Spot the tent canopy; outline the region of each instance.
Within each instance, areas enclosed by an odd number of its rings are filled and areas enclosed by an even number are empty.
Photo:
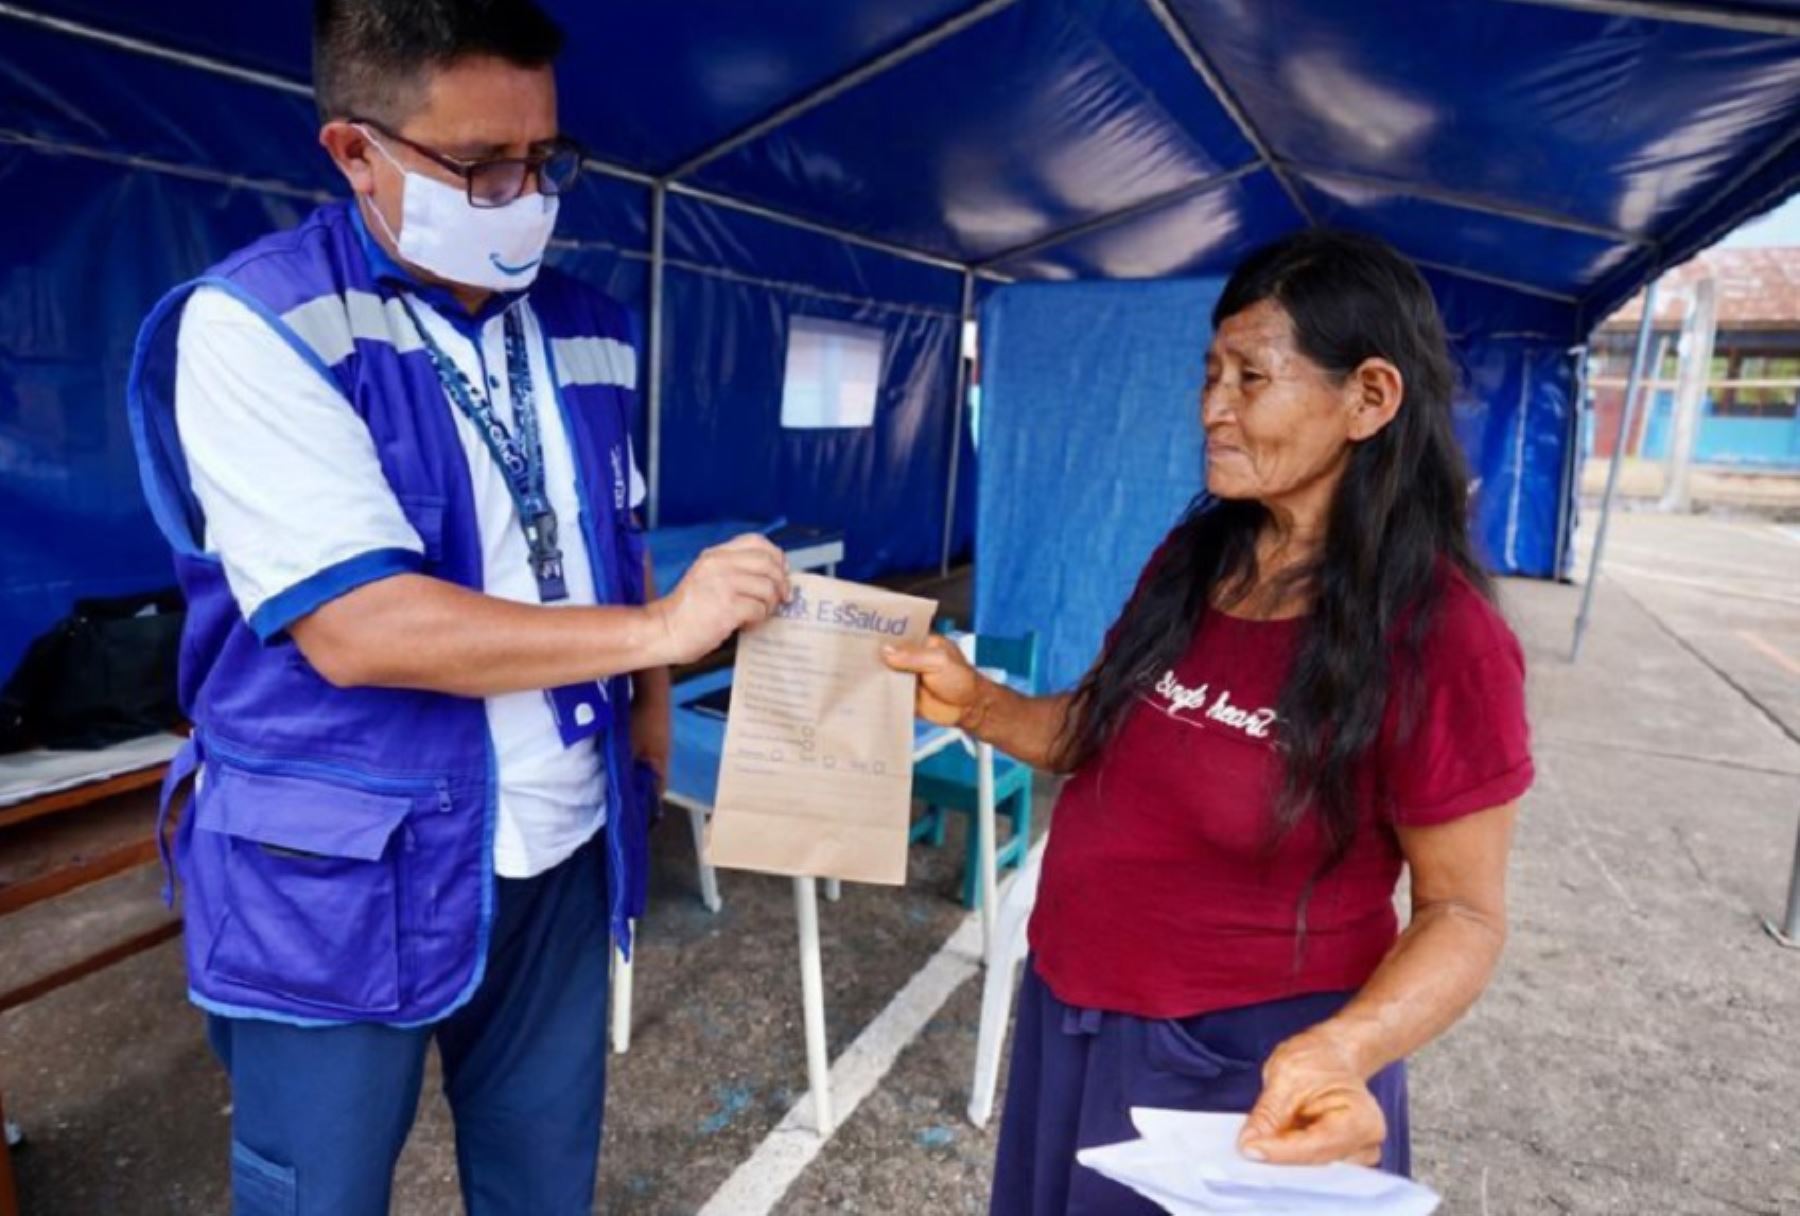
[[[975,456],[962,410],[960,323],[1006,281],[1216,277],[1260,243],[1313,223],[1381,234],[1426,268],[1465,370],[1457,422],[1479,479],[1476,529],[1498,569],[1543,576],[1565,568],[1577,393],[1568,348],[1648,279],[1784,197],[1800,182],[1800,0],[1723,4],[1681,0],[900,0],[678,0],[606,5],[544,0],[570,35],[559,73],[564,126],[592,151],[592,168],[562,209],[554,257],[627,303],[644,322],[646,420],[638,437],[664,523],[781,516],[845,529],[850,577],[930,565],[970,548]],[[141,504],[121,402],[135,325],[163,290],[342,189],[317,140],[308,80],[311,0],[245,5],[235,0],[0,0],[0,178],[10,200],[0,238],[0,671],[75,598],[166,583],[167,557]],[[885,342],[880,407],[862,430],[784,430],[779,418],[789,320],[804,315],[879,329]]]
[[[663,0],[651,5],[595,6],[557,0],[548,5],[571,35],[561,75],[565,123],[601,163],[635,179],[671,182],[953,263],[1020,278],[1149,277],[1220,272],[1253,245],[1310,222],[1372,230],[1461,284],[1471,310],[1513,309],[1533,327],[1575,340],[1660,267],[1678,261],[1790,191],[1800,170],[1800,0],[1738,5],[1648,0],[1422,0],[1373,8],[1360,0],[830,0]],[[189,60],[122,59],[97,42],[86,50],[23,22],[5,27],[9,92],[3,125],[49,141],[328,190],[330,166],[298,156],[313,132],[306,96],[309,3],[248,6],[225,0],[123,6],[104,0],[30,0],[35,11],[247,71],[203,86]],[[584,229],[641,250],[648,220],[643,207],[584,215]]]

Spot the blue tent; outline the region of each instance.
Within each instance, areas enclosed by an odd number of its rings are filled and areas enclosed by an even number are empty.
[[[1800,181],[1800,0],[1734,4],[1637,0],[986,0],[685,0],[609,6],[551,2],[571,37],[561,74],[564,124],[593,151],[593,169],[563,211],[556,257],[630,304],[645,323],[644,456],[662,524],[776,515],[846,530],[851,576],[926,567],[969,550],[974,460],[962,407],[961,322],[1006,281],[1217,276],[1254,245],[1307,224],[1350,226],[1384,235],[1426,268],[1454,333],[1468,381],[1459,421],[1481,478],[1476,525],[1497,568],[1547,577],[1563,572],[1577,430],[1573,345],[1645,280],[1785,197]],[[0,670],[74,598],[167,583],[167,556],[140,501],[121,400],[135,325],[162,289],[339,188],[321,152],[307,85],[309,2],[0,0],[0,274]],[[795,315],[880,327],[887,351],[874,424],[856,429],[785,431],[778,421],[786,334]]]

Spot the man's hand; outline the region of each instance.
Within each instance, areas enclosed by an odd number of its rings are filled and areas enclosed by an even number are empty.
[[[1239,1149],[1253,1159],[1278,1164],[1324,1164],[1343,1161],[1366,1165],[1378,1164],[1387,1129],[1383,1112],[1351,1059],[1351,1053],[1327,1031],[1315,1028],[1281,1043],[1264,1066],[1264,1089],[1240,1136]]]
[[[790,595],[786,560],[780,549],[760,535],[748,534],[703,552],[673,591],[648,607],[666,632],[670,664],[690,663],[713,651],[737,630],[766,620]]]

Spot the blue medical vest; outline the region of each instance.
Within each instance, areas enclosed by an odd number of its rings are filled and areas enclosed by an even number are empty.
[[[412,690],[332,687],[309,665],[283,626],[356,585],[411,570],[480,591],[484,574],[472,483],[452,407],[396,296],[398,267],[370,239],[351,203],[321,206],[297,228],[261,239],[163,298],[143,323],[127,398],[144,487],[157,523],[171,545],[190,608],[181,653],[180,698],[196,730],[164,793],[196,765],[205,775],[176,835],[173,864],[184,884],[187,963],[192,999],[213,1012],[310,1024],[355,1021],[416,1024],[440,1019],[469,998],[483,977],[494,896],[492,849],[497,797],[496,763],[482,700]],[[378,550],[353,557],[280,594],[246,621],[231,594],[219,561],[204,551],[204,520],[189,481],[174,414],[177,333],[184,302],[201,285],[223,289],[259,315],[344,397],[368,427],[384,474],[425,551]],[[628,317],[620,304],[547,267],[526,294],[538,320],[580,490],[581,518],[600,604],[643,603],[643,543],[630,517],[628,436],[636,373]],[[606,874],[614,935],[628,947],[629,921],[643,911],[647,825],[655,786],[631,759],[628,678],[606,681],[613,723],[599,741],[607,772]],[[518,300],[496,296],[470,324]]]

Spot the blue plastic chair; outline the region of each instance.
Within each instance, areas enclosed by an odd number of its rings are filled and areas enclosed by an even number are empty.
[[[924,840],[940,848],[945,842],[948,813],[954,811],[969,815],[961,900],[970,909],[979,906],[979,844],[973,820],[978,806],[977,761],[962,745],[952,745],[920,762],[914,769],[914,799],[925,804],[926,811],[914,824],[909,838],[915,843]],[[1029,847],[1034,770],[1020,761],[995,752],[995,818],[997,835],[1002,824],[1010,824],[1010,836],[996,842],[996,877],[1022,862]],[[1035,632],[1019,638],[977,636],[975,646],[976,666],[1003,669],[1029,692],[1037,692],[1039,649]]]

